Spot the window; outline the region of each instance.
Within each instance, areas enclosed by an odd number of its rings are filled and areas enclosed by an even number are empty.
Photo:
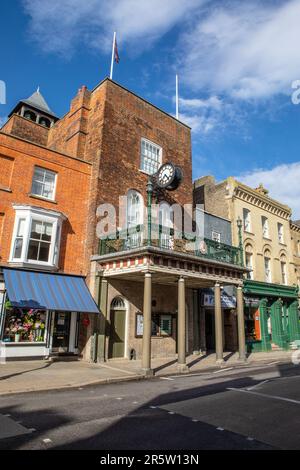
[[[243,219],[244,231],[250,232],[251,230],[251,214],[250,210],[246,209],[243,209]]]
[[[162,159],[162,148],[155,144],[145,139],[141,139],[141,170],[145,172],[150,175],[156,173],[161,165]]]
[[[287,285],[287,278],[286,267],[286,263],[285,261],[281,261],[281,275],[282,283],[283,285]]]
[[[46,337],[46,332],[47,314],[45,311],[34,309],[25,309],[15,308],[10,304],[9,300],[7,300],[4,307],[6,312],[2,341],[6,343],[37,343],[44,342]]]
[[[160,228],[159,233],[160,247],[168,249],[174,249],[174,238],[171,234],[171,230],[173,227],[173,211],[170,205],[166,202],[162,202],[159,207],[159,222]]]
[[[247,272],[247,279],[253,280],[252,279],[254,278],[253,271],[253,258],[252,247],[249,245],[247,245],[245,249],[245,263],[247,268],[252,270],[250,271],[252,272]]]
[[[221,234],[219,232],[213,231],[212,232],[212,240],[217,242],[220,243],[221,241]]]
[[[14,256],[13,254],[14,259],[19,259],[21,258],[23,245],[25,231],[25,227],[26,219],[23,219],[23,218],[18,220],[18,226],[15,239],[14,250]]]
[[[172,334],[172,315],[168,314],[153,314],[152,317],[152,336],[171,336]]]
[[[280,223],[278,223],[278,239],[280,243],[284,243],[284,229],[282,224]]]
[[[273,282],[272,281],[271,272],[271,263],[270,252],[268,251],[266,251],[264,257],[265,278],[265,281],[269,283]]]
[[[297,243],[297,253],[299,257],[300,255],[300,240],[298,240]]]
[[[262,217],[262,227],[263,237],[265,238],[269,238],[269,227],[268,218],[263,216]]]
[[[35,260],[44,262],[49,263],[49,258],[51,245],[53,232],[53,223],[47,223],[42,221],[36,220],[32,220],[31,225],[29,242],[28,251],[28,260]]]
[[[57,176],[55,172],[45,169],[39,167],[35,167],[34,175],[33,176],[32,187],[31,191],[33,195],[39,196],[47,199],[54,200],[55,195],[56,177]]]
[[[30,263],[47,265],[53,267],[58,265],[60,240],[62,222],[65,216],[57,212],[52,211],[50,212],[43,209],[34,208],[29,206],[14,206],[16,212],[15,225],[13,235],[10,262],[16,262],[25,264]]]
[[[138,230],[139,226],[143,225],[144,212],[144,207],[143,198],[141,194],[134,190],[130,190],[127,195],[127,227],[129,230],[129,235],[126,241],[127,248],[133,248],[141,246],[142,238],[142,230]],[[137,228],[137,230],[133,229]]]

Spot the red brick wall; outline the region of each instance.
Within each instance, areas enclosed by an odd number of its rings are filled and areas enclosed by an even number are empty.
[[[36,123],[16,114],[13,114],[7,123],[3,126],[2,131],[32,142],[42,145],[46,146],[47,145],[49,129],[41,125]]]
[[[91,165],[87,163],[46,149],[13,137],[0,132],[0,156],[5,156],[13,162],[10,187],[5,189],[0,189],[0,235],[0,261],[2,265],[7,263],[9,257],[15,214],[12,204],[25,204],[63,212],[68,218],[63,224],[59,266],[61,271],[78,274],[86,274],[88,261],[85,242],[87,231],[87,216]],[[33,171],[35,164],[54,171],[58,173],[55,203],[47,201],[30,196]],[[3,226],[1,235],[1,219]]]

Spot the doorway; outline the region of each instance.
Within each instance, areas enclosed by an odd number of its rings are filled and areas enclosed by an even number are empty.
[[[205,310],[205,324],[206,344],[206,349],[209,350],[214,351],[215,349],[215,323],[214,314],[212,310]]]
[[[124,358],[125,354],[125,346],[126,324],[126,309],[125,304],[123,299],[117,296],[112,302],[110,312],[110,322],[111,322],[109,343],[108,358],[112,359],[119,358]]]
[[[70,312],[55,312],[54,315],[53,336],[52,343],[52,352],[61,353],[69,353],[70,326],[70,320],[71,316]]]

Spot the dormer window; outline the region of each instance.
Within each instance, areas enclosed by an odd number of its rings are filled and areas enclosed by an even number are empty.
[[[15,223],[11,248],[10,262],[26,265],[36,264],[50,267],[58,267],[59,253],[60,239],[62,223],[65,217],[61,213],[27,206],[13,206],[16,212]]]

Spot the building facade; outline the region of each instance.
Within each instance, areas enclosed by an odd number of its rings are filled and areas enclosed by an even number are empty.
[[[186,353],[201,351],[201,311],[199,303],[199,289],[209,289],[214,298],[214,332],[217,361],[223,361],[224,337],[224,324],[222,313],[222,285],[236,287],[237,338],[241,359],[245,359],[244,320],[242,290],[244,269],[239,248],[232,246],[230,237],[225,228],[231,223],[227,219],[206,214],[208,232],[200,237],[193,230],[193,196],[190,128],[118,84],[106,78],[92,92],[82,86],[71,103],[69,112],[61,119],[57,118],[38,92],[18,104],[0,133],[1,154],[5,166],[1,191],[4,197],[0,211],[2,215],[1,261],[4,278],[2,289],[6,297],[2,302],[2,347],[22,356],[29,343],[39,343],[44,356],[53,350],[53,332],[58,342],[69,338],[57,348],[69,353],[74,352],[91,361],[126,358],[141,358],[143,372],[151,374],[151,357],[177,356],[180,371],[186,368]],[[104,217],[103,204],[109,204],[115,211],[115,228],[99,234],[99,227]],[[160,181],[172,178],[168,187],[158,187],[158,171],[165,165]],[[16,308],[22,310],[23,320],[7,325],[7,317],[16,318]],[[84,278],[98,306],[98,310],[84,288]],[[71,328],[67,311],[75,314],[77,324]],[[49,326],[45,313],[40,317],[40,310],[53,313]],[[38,334],[32,329],[47,330],[52,334]],[[70,349],[70,338],[78,338]],[[150,210],[154,202],[157,212]],[[54,302],[59,297],[60,305]]]
[[[261,184],[255,189],[248,187],[231,177],[217,184],[213,177],[209,176],[198,179],[195,184],[201,201],[206,209],[231,220],[233,243],[238,245],[240,232],[242,233],[244,258],[245,265],[248,269],[247,278],[244,284],[245,302],[246,337],[249,350],[265,350],[294,347],[296,341],[300,339],[297,278],[295,271],[295,264],[294,249],[291,237],[290,226],[291,210],[286,206],[274,200],[268,196],[268,192]]]
[[[48,130],[58,119],[49,109],[40,93],[36,92],[32,97],[20,103],[0,132],[0,321],[0,355],[1,359],[44,357],[58,353],[79,354],[85,346],[86,328],[84,324],[85,315],[90,311],[99,312],[83,281],[88,273],[88,255],[85,244],[87,233],[87,214],[92,168],[90,163],[50,149],[46,147]]]

